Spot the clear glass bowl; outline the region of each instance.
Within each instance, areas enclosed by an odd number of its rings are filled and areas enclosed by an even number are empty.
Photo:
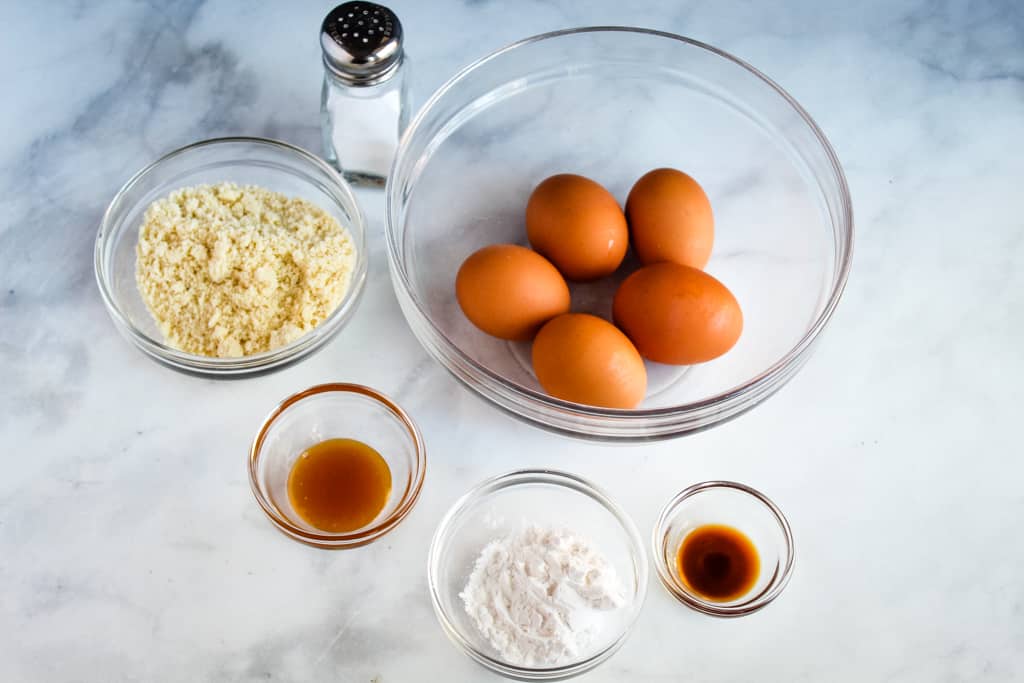
[[[789,523],[776,505],[762,493],[744,484],[726,481],[710,481],[693,485],[676,495],[665,507],[655,525],[652,542],[656,570],[662,583],[675,598],[692,609],[712,616],[727,617],[746,616],[764,607],[778,597],[789,582],[793,567],[795,547]],[[707,524],[724,525],[735,528],[747,536],[757,549],[760,561],[759,576],[750,591],[733,601],[719,602],[707,600],[689,588],[679,577],[677,566],[678,551],[683,540],[692,531]]]
[[[543,428],[590,439],[632,441],[671,437],[704,429],[745,412],[775,392],[801,367],[840,299],[849,272],[853,235],[852,209],[845,180],[835,153],[808,114],[781,88],[751,66],[711,46],[670,34],[639,29],[606,27],[559,31],[520,41],[469,66],[444,85],[422,109],[401,142],[387,187],[387,238],[392,280],[404,315],[424,348],[468,387],[511,414]],[[454,295],[454,276],[465,257],[485,245],[506,242],[525,244],[524,210],[530,193],[537,182],[554,173],[574,172],[599,180],[623,203],[633,182],[646,172],[661,166],[678,167],[694,176],[706,188],[716,215],[716,245],[706,270],[724,282],[740,300],[746,327],[736,347],[717,360],[689,368],[648,363],[649,395],[637,411],[593,408],[552,398],[543,392],[531,370],[528,343],[511,343],[490,337],[473,327],[460,311]],[[572,284],[573,309],[609,317],[614,289],[629,270],[629,262],[617,276],[594,284]]]
[[[104,213],[95,246],[95,272],[102,298],[120,333],[151,357],[178,370],[210,376],[225,377],[245,375],[283,367],[317,350],[343,327],[355,312],[365,284],[367,265],[363,215],[348,184],[325,161],[293,145],[269,139],[237,137],[201,141],[173,151],[141,170],[122,187]],[[335,310],[317,327],[285,347],[237,358],[219,358],[193,355],[168,346],[138,291],[135,274],[137,242],[145,211],[151,203],[184,186],[225,182],[257,185],[283,194],[304,198],[330,213],[348,230],[357,250],[357,260],[346,295]]]
[[[258,503],[277,528],[296,540],[322,548],[347,548],[361,546],[375,540],[395,527],[411,510],[419,496],[425,474],[426,454],[422,436],[412,419],[392,400],[371,388],[354,384],[334,383],[315,386],[291,396],[278,405],[265,420],[253,441],[249,455],[249,475],[251,488]],[[375,449],[387,462],[392,476],[392,492],[384,508],[373,521],[362,528],[342,533],[325,532],[308,524],[294,511],[288,496],[287,483],[292,466],[300,454],[311,446],[330,438],[349,438],[359,440]]]
[[[584,479],[562,472],[547,470],[523,470],[512,472],[484,481],[459,499],[442,519],[433,537],[428,556],[428,584],[435,612],[448,637],[470,657],[491,671],[519,680],[562,680],[591,670],[617,651],[630,633],[646,596],[648,577],[648,565],[642,539],[629,516],[601,490]],[[563,527],[590,539],[615,569],[626,590],[628,605],[616,611],[604,633],[598,635],[591,652],[576,661],[549,668],[530,668],[503,661],[491,645],[483,638],[465,610],[459,594],[465,586],[478,555],[488,542],[531,523]]]

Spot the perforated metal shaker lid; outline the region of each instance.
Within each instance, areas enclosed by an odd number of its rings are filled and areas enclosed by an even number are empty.
[[[325,66],[338,77],[354,84],[368,85],[382,81],[391,76],[400,63],[403,52],[401,23],[393,11],[380,5],[358,0],[339,5],[326,16],[321,28],[320,38]]]

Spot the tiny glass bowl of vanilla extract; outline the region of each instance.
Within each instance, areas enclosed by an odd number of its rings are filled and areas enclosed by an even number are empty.
[[[253,441],[249,455],[250,486],[259,505],[277,528],[296,540],[322,548],[347,548],[365,545],[391,530],[408,514],[419,497],[426,466],[424,442],[418,428],[406,412],[392,400],[374,389],[356,384],[333,383],[314,386],[284,399],[266,418]]]
[[[746,485],[728,481],[707,481],[688,487],[672,498],[663,510],[655,526],[652,539],[657,573],[663,585],[675,598],[692,609],[712,616],[735,617],[753,613],[773,601],[787,585],[793,568],[794,544],[790,526],[780,509],[764,494]]]

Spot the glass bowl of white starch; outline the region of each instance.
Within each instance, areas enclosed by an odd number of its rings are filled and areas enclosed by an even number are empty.
[[[435,613],[450,640],[468,656],[491,671],[519,680],[563,680],[593,669],[613,655],[627,639],[646,597],[649,567],[643,542],[632,520],[607,494],[591,483],[572,474],[548,470],[520,470],[486,480],[461,497],[442,519],[432,540],[428,561],[428,581]]]

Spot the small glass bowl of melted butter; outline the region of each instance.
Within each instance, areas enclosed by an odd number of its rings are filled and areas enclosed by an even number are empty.
[[[275,526],[293,539],[322,548],[345,548],[365,545],[391,530],[409,513],[418,498],[425,473],[425,449],[419,430],[409,416],[392,400],[371,388],[353,384],[335,383],[315,386],[286,398],[268,416],[257,433],[249,453],[250,484],[256,500]]]
[[[678,493],[664,508],[655,526],[652,541],[657,572],[662,583],[675,598],[692,609],[712,616],[733,617],[748,615],[764,607],[775,599],[787,585],[793,568],[794,552],[793,536],[788,522],[778,507],[762,493],[744,484],[726,481],[708,481],[691,486]]]

